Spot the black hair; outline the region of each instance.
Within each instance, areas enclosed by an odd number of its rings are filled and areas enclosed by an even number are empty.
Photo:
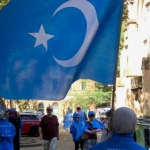
[[[114,111],[114,109],[110,109],[110,110],[106,112],[106,116],[109,117],[111,117],[111,115]]]
[[[78,110],[81,110],[81,108],[79,107],[75,108]]]

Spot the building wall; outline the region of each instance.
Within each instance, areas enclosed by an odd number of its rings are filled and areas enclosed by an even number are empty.
[[[46,108],[47,106],[51,106],[53,107],[57,105],[58,107],[58,109],[57,110],[53,108],[54,112],[53,113],[59,118],[59,122],[62,122],[65,114],[68,108],[72,109],[73,113],[74,111],[75,113],[77,105],[76,107],[74,104],[70,103],[73,97],[71,95],[72,91],[73,92],[81,93],[87,90],[94,90],[95,88],[95,82],[91,80],[79,80],[75,82],[74,82],[71,87],[70,90],[64,100],[56,101],[47,101],[39,100],[38,103],[38,107],[40,103],[41,104],[45,105],[44,106],[44,112],[46,115]],[[95,109],[95,105],[91,105],[90,110],[94,110]],[[84,87],[83,88],[82,83],[84,83]],[[86,88],[85,86],[86,84]]]
[[[133,5],[129,5],[128,9],[129,11],[129,18],[126,22],[125,29],[125,38],[124,36],[125,41],[125,45],[123,51],[121,52],[120,71],[121,69],[120,75],[120,79],[123,84],[123,87],[120,87],[118,83],[117,85],[117,89],[116,93],[117,97],[117,101],[121,100],[124,105],[131,108],[135,111],[138,116],[143,116],[147,114],[150,114],[150,71],[148,70],[141,69],[142,63],[142,59],[145,57],[149,57],[150,55],[150,0],[134,0],[134,4]],[[137,79],[141,77],[142,75],[142,89],[141,87],[138,80]],[[120,94],[121,91],[124,94]],[[118,105],[119,107],[119,104],[115,104]]]

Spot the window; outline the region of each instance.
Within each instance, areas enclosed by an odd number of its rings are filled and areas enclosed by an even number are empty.
[[[22,120],[39,120],[39,118],[35,115],[20,115]]]
[[[70,90],[73,90],[74,89],[74,85],[73,82],[70,88]]]
[[[31,115],[31,119],[34,120],[39,120],[39,118],[35,115]]]
[[[42,103],[41,102],[38,106],[38,110],[42,112],[44,112],[44,104]]]
[[[81,90],[87,90],[87,82],[85,81],[81,81]]]
[[[53,107],[53,114],[58,115],[59,113],[59,107],[58,103],[54,103],[52,107]]]
[[[41,120],[43,116],[44,115],[38,115],[38,118]]]

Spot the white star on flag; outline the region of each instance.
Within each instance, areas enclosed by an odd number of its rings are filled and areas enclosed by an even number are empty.
[[[50,34],[46,34],[44,28],[42,24],[41,26],[38,33],[29,33],[30,35],[36,38],[36,41],[34,47],[36,47],[40,45],[41,43],[43,45],[47,52],[47,41],[52,38],[54,37],[54,36]]]

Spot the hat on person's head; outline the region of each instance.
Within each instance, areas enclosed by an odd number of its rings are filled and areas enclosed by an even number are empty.
[[[92,116],[95,115],[94,111],[89,111],[88,114],[88,116]]]
[[[45,109],[48,110],[52,110],[54,109],[50,106],[49,106]]]
[[[73,120],[76,121],[76,118],[80,118],[80,115],[78,113],[74,113],[73,116]]]
[[[76,109],[77,111],[81,110],[81,107],[77,107]]]
[[[111,109],[109,110],[107,110],[105,114],[106,114],[107,117],[110,117],[111,115],[111,111],[112,113]]]
[[[4,108],[6,109],[3,111],[7,112],[11,109],[7,108]]]

